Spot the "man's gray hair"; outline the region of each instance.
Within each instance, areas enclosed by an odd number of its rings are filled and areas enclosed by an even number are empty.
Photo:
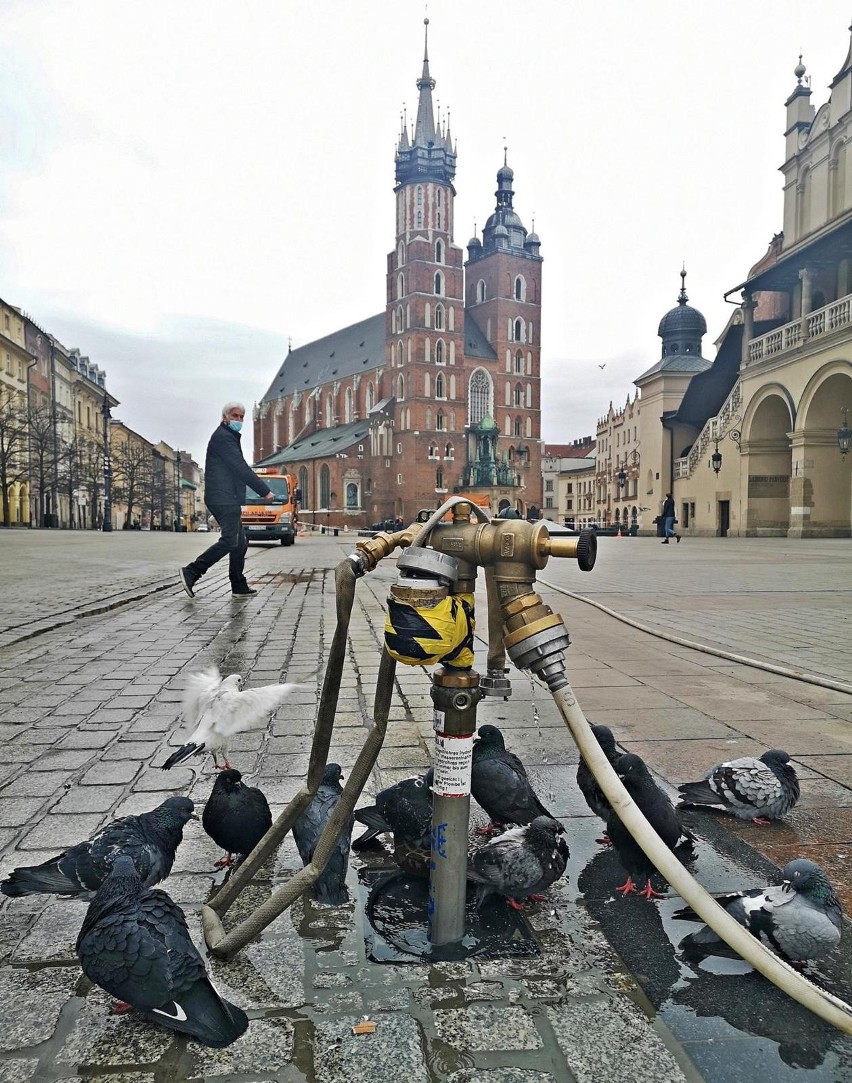
[[[232,409],[241,409],[245,413],[246,408],[243,403],[235,401],[228,401],[222,408],[222,415],[223,420]]]

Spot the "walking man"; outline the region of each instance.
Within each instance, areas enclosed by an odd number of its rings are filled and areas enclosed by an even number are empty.
[[[264,481],[256,476],[245,461],[242,453],[240,432],[245,417],[245,408],[241,403],[229,402],[223,407],[221,422],[210,438],[207,449],[205,467],[205,502],[209,511],[219,523],[220,533],[218,540],[193,561],[179,570],[181,586],[190,597],[194,597],[194,587],[198,579],[225,555],[229,556],[229,572],[232,594],[238,597],[254,595],[258,592],[249,586],[244,575],[244,563],[248,542],[241,521],[241,508],[245,501],[245,486],[270,501],[274,496]]]
[[[664,539],[662,544],[668,544],[670,537],[674,536],[678,544],[682,537],[674,531],[675,516],[675,504],[671,493],[667,493],[666,497],[662,510],[662,515],[664,531]]]

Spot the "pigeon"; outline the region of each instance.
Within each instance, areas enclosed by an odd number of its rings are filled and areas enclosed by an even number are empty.
[[[341,780],[342,772],[340,765],[330,762],[325,768],[322,781],[311,803],[293,825],[293,835],[304,865],[308,865],[312,860],[319,839],[342,794]],[[349,899],[345,883],[353,822],[350,816],[323,871],[313,886],[313,896],[317,902],[333,905],[341,905]]]
[[[403,870],[414,876],[428,877],[430,873],[432,812],[432,785],[435,771],[431,768],[423,775],[406,779],[377,793],[375,805],[355,810],[354,819],[366,825],[369,829],[352,843],[352,849],[357,851],[368,847],[380,833],[392,833],[394,860]]]
[[[208,977],[204,962],[193,944],[182,909],[161,889],[145,889],[130,858],[120,854],[88,908],[75,948],[85,976],[120,1001],[113,1011],[125,1011],[135,1007],[146,1019],[185,1034],[207,1046],[222,1048],[231,1044],[247,1030],[249,1020],[243,1011],[220,997]]]
[[[667,796],[655,783],[644,761],[635,754],[621,755],[613,766],[632,799],[668,848],[674,852],[678,848],[691,848],[696,836],[681,824],[680,817]],[[638,893],[649,899],[662,896],[653,889],[650,878],[656,868],[612,809],[607,822],[607,832],[622,864],[628,873],[627,881],[616,889],[624,895],[637,892],[632,875],[643,875],[646,879],[645,889]]]
[[[794,768],[789,765],[790,756],[780,749],[770,749],[759,758],[745,757],[722,763],[712,769],[702,781],[678,786],[681,797],[679,807],[706,807],[730,813],[739,818],[763,825],[788,813],[799,800],[800,788]]]
[[[213,789],[202,814],[202,824],[206,833],[220,846],[227,851],[227,856],[215,864],[217,869],[233,866],[233,854],[244,855],[250,854],[272,825],[272,817],[268,801],[260,789],[244,785],[240,771],[233,769],[224,769],[216,778]]]
[[[474,745],[472,763],[471,793],[492,820],[489,826],[479,830],[478,834],[494,834],[506,824],[527,825],[538,816],[553,817],[537,797],[528,779],[525,767],[516,755],[506,750],[502,732],[495,726],[485,725],[480,728]]]
[[[569,856],[568,844],[563,837],[564,829],[561,823],[548,816],[537,816],[527,825],[513,828],[486,843],[472,854],[469,862],[468,877],[477,884],[477,910],[492,893],[505,896],[509,905],[516,909],[525,909],[522,898],[539,901],[544,898],[543,892],[564,874]]]
[[[222,679],[217,668],[212,667],[189,676],[183,700],[183,718],[192,731],[184,742],[162,765],[162,769],[167,770],[197,753],[212,752],[215,767],[219,767],[217,752],[224,752],[224,769],[230,768],[227,752],[230,739],[240,732],[265,727],[270,716],[299,686],[295,684],[278,684],[243,690],[243,677],[234,673]]]
[[[588,806],[595,815],[606,822],[611,812],[611,805],[594,777],[585,760],[581,757],[578,766],[576,778],[578,786],[585,799]],[[620,755],[612,732],[608,727],[600,725],[593,725],[591,729],[597,740],[609,763],[613,765]],[[610,843],[608,836],[604,835],[598,842]]]
[[[2,894],[13,897],[41,893],[48,893],[91,900],[109,872],[112,861],[119,854],[128,856],[133,862],[144,886],[149,887],[165,879],[170,873],[178,846],[182,841],[184,825],[191,819],[195,819],[193,801],[187,797],[173,796],[151,811],[140,815],[129,815],[112,821],[99,830],[88,840],[77,844],[38,866],[16,868],[0,886]]]
[[[782,872],[782,885],[736,892],[714,896],[724,909],[759,940],[789,962],[799,964],[821,957],[836,947],[840,943],[842,924],[842,907],[823,870],[809,859],[798,858],[787,863]],[[707,925],[684,938],[680,946],[691,954],[716,955],[737,958],[737,954]],[[674,912],[672,916],[676,919],[698,921],[703,920],[688,906]]]

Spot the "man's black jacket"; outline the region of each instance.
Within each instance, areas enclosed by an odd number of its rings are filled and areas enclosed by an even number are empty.
[[[675,503],[673,499],[669,498],[664,503],[663,508],[661,513],[663,518],[671,517],[675,517]]]
[[[205,465],[205,503],[209,505],[241,505],[245,503],[245,491],[246,485],[260,496],[265,496],[271,491],[263,480],[257,477],[245,461],[241,449],[241,435],[233,430],[223,421],[213,433],[208,444]]]

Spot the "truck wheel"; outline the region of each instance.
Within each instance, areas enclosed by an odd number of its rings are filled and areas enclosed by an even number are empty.
[[[294,539],[292,535],[288,535],[281,538],[280,542],[282,546],[289,546],[293,544]]]

